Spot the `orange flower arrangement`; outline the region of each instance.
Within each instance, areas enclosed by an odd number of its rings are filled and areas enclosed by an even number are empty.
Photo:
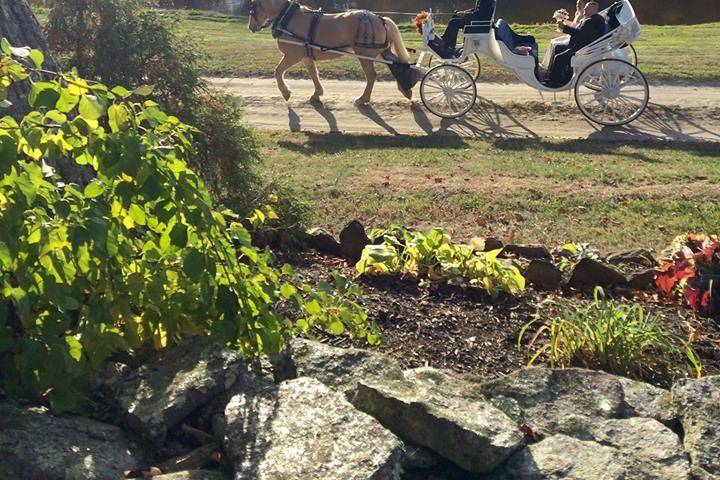
[[[427,22],[428,12],[424,10],[421,10],[416,16],[414,21],[415,23],[416,29],[418,33],[422,34],[422,25]]]

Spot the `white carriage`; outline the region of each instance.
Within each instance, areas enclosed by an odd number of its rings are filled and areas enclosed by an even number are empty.
[[[630,123],[641,115],[649,103],[649,89],[647,81],[636,65],[635,51],[631,46],[640,36],[642,29],[629,0],[621,0],[600,13],[607,21],[607,33],[594,42],[578,51],[571,60],[572,78],[561,88],[550,88],[542,83],[547,72],[549,55],[541,62],[538,57],[538,47],[533,37],[515,33],[503,19],[495,20],[493,14],[488,20],[472,22],[464,28],[464,43],[458,58],[443,58],[431,48],[430,42],[435,36],[432,11],[423,25],[423,39],[428,52],[422,52],[415,66],[421,68],[430,63],[430,68],[421,81],[420,92],[423,103],[434,114],[444,118],[457,118],[467,113],[473,106],[477,97],[477,87],[475,82],[480,75],[480,56],[515,73],[520,81],[541,92],[555,93],[574,90],[575,100],[581,112],[591,121],[606,126],[617,126]]]

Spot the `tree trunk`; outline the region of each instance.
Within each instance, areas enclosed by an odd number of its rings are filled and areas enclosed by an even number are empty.
[[[30,8],[26,0],[0,0],[0,37],[5,37],[12,45],[18,47],[26,46],[43,51],[45,58],[44,68],[50,70],[57,71],[57,65],[49,52],[47,44],[42,34],[42,30],[36,16]],[[13,105],[8,111],[0,112],[0,116],[8,113],[17,117],[22,115],[28,111],[27,101],[28,87],[27,83],[12,85],[8,98]]]

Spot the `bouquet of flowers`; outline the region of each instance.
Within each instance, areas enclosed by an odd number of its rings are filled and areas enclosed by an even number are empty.
[[[429,15],[427,11],[423,10],[416,15],[414,22],[416,27],[417,32],[421,34],[423,33],[422,29],[422,25],[426,23],[427,21],[428,15]]]
[[[564,21],[569,20],[570,16],[569,12],[565,9],[559,9],[555,11],[553,15],[553,19],[559,24]],[[558,27],[557,31],[562,33],[562,28]]]
[[[571,17],[570,16],[569,12],[565,9],[559,9],[555,11],[553,15],[553,19],[557,22],[561,22],[569,19]]]

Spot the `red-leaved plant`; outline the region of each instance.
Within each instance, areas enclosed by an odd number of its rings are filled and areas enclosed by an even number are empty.
[[[656,275],[656,285],[668,296],[677,295],[683,297],[688,306],[696,312],[711,315],[720,314],[720,241],[715,237],[692,234],[677,238],[673,244],[673,252],[671,260],[663,265]]]

